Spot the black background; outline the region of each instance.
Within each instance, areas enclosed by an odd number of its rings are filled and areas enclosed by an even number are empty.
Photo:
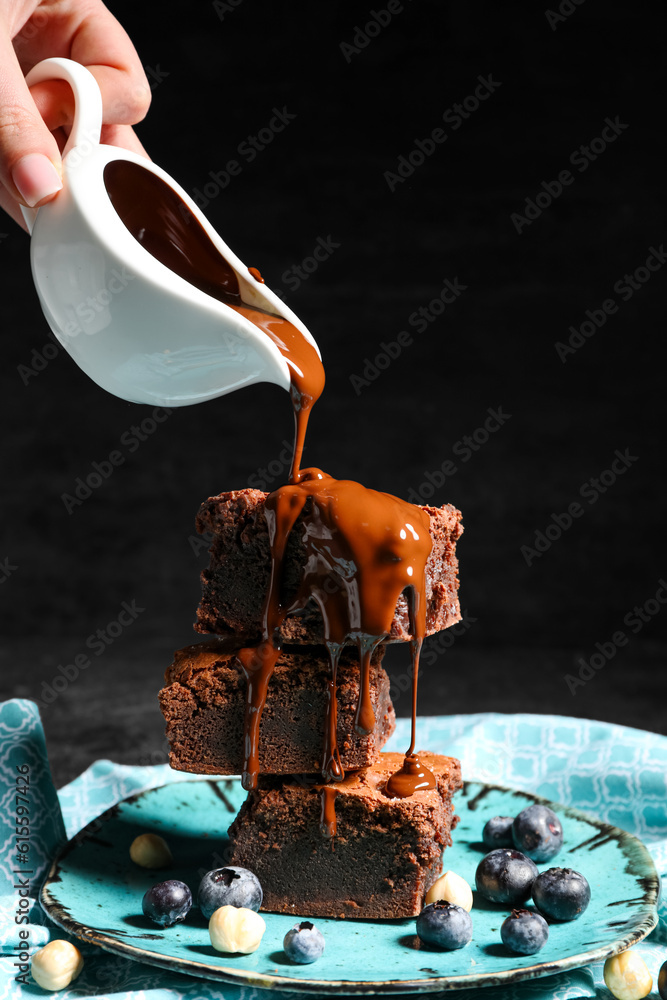
[[[663,20],[658,1],[627,5],[585,0],[552,27],[542,5],[408,1],[359,52],[341,50],[371,18],[372,5],[354,3],[139,4],[118,0],[109,4],[136,44],[154,88],[152,110],[138,131],[150,154],[190,192],[200,191],[233,158],[244,168],[203,210],[244,262],[257,266],[314,333],[324,355],[328,385],[311,422],[305,463],[405,497],[449,458],[458,466],[430,501],[461,507],[466,531],[460,544],[461,598],[468,628],[432,640],[419,701],[423,713],[540,711],[599,718],[665,732],[665,609],[633,631],[623,618],[655,596],[667,571],[664,548],[664,268],[624,301],[612,286],[641,266],[666,236],[660,195],[665,167],[660,106]],[[173,413],[132,453],[119,444],[123,434],[151,411],[111,397],[86,378],[63,352],[29,377],[50,338],[29,277],[29,239],[8,220],[0,225],[3,346],[0,404],[4,428],[1,559],[6,556],[2,600],[2,694],[49,699],[53,681],[78,653],[88,652],[92,663],[42,710],[56,778],[64,782],[97,756],[144,764],[165,760],[162,722],[155,696],[173,649],[189,641],[205,554],[194,536],[193,517],[202,498],[241,486],[279,457],[292,433],[289,397],[275,386],[262,385]],[[126,461],[87,499],[68,514],[61,496],[119,446]],[[619,310],[563,364],[554,346],[611,297]],[[521,550],[576,500],[584,513],[529,566]],[[357,394],[350,379],[405,329],[415,341]],[[511,218],[567,168],[575,180],[519,234]],[[86,648],[87,637],[116,619],[124,600],[145,609],[99,657]],[[392,192],[385,176],[437,127],[448,137]],[[251,163],[237,151],[240,143],[269,124],[276,107],[296,116]],[[409,325],[409,315],[439,295],[446,278],[466,288],[422,333]],[[621,628],[630,641],[572,692],[567,679]],[[608,117],[627,126],[583,172],[569,162],[570,154],[601,135]],[[465,462],[452,449],[499,408],[511,417]],[[593,503],[579,495],[583,485],[610,468],[618,449],[635,460]],[[490,95],[455,130],[442,115],[474,92],[480,76],[496,82]],[[340,245],[297,289],[285,273],[311,255],[320,237]],[[395,678],[405,672],[404,651],[395,649],[388,659]],[[409,714],[409,697],[396,686],[398,715]]]

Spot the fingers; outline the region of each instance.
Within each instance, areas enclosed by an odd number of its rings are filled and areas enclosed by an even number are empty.
[[[151,90],[138,55],[128,35],[119,23],[101,2],[96,2],[89,7],[86,15],[73,35],[71,42],[71,58],[85,65],[95,76],[102,94],[105,124],[131,125],[140,122],[145,116],[151,103]]]
[[[111,124],[135,124],[145,116],[151,101],[151,91],[139,57],[127,33],[100,0],[78,0],[72,3],[43,5],[45,18],[35,32],[19,32],[14,39],[14,46],[25,73],[43,59],[55,56],[70,58],[87,67],[96,78],[101,90],[103,100],[104,122]],[[47,96],[41,109],[46,115],[63,113],[56,98],[52,100]],[[68,124],[65,117],[57,124]]]
[[[0,133],[0,180],[9,194],[15,199],[32,208],[51,198],[62,187],[60,155],[56,141],[47,128],[33,100],[16,57],[9,37],[3,31],[0,35]]]
[[[62,126],[70,126],[75,108],[70,86],[62,81],[47,81],[28,90],[23,74],[44,58],[57,55],[71,58],[87,67],[96,79],[102,93],[104,126],[102,140],[147,155],[130,126],[144,118],[150,104],[151,91],[139,58],[128,35],[100,0],[82,0],[74,7],[55,4],[45,9],[45,18],[34,33],[19,32],[13,46],[5,24],[0,25],[0,181],[6,191],[0,191],[0,204],[21,220],[16,201],[31,207],[39,206],[52,198],[62,188],[59,147],[62,137]]]

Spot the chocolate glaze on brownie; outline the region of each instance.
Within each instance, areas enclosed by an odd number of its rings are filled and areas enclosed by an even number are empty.
[[[219,494],[202,503],[196,519],[197,532],[212,534],[210,566],[202,572],[202,600],[197,612],[196,632],[224,635],[244,634],[257,639],[261,636],[263,604],[269,584],[271,561],[269,540],[264,505],[267,494],[259,490],[244,489]],[[432,551],[426,566],[426,634],[430,635],[459,621],[461,617],[458,596],[458,562],[454,547],[463,530],[460,512],[450,504],[440,508],[422,507],[429,514]],[[286,618],[279,630],[284,643],[321,643],[323,639],[322,616],[312,600],[304,613]],[[283,599],[287,604],[297,592],[300,584],[304,557],[297,521],[288,541],[283,572]],[[402,594],[397,604],[388,641],[410,641],[409,612],[406,596]]]
[[[174,769],[209,774],[240,774],[243,765],[245,678],[235,655],[243,644],[241,639],[215,638],[179,650],[165,675],[165,686],[159,693],[160,706],[167,722],[167,737],[170,744],[170,764]],[[262,774],[318,773],[321,767],[329,674],[329,659],[324,647],[283,647],[272,676],[260,726],[259,761]],[[346,647],[340,660],[337,691],[338,713],[337,736],[343,768],[363,768],[371,764],[395,728],[395,716],[389,693],[389,679],[381,664],[384,648],[378,648],[371,662],[370,686],[375,725],[371,733],[363,736],[355,731],[354,720],[359,694],[360,671],[356,649]]]
[[[337,834],[333,841],[322,837],[320,830],[321,808],[320,786],[311,786],[306,779],[281,779],[260,776],[258,787],[251,791],[229,831],[232,842],[231,864],[245,866],[257,874],[264,891],[263,910],[297,915],[384,919],[414,916],[420,912],[425,893],[442,871],[442,848],[451,845],[451,831],[456,824],[451,797],[462,784],[458,760],[421,751],[418,756],[436,777],[436,788],[422,790],[402,799],[385,795],[386,782],[403,762],[403,754],[383,753],[372,767],[348,775],[334,786]]]

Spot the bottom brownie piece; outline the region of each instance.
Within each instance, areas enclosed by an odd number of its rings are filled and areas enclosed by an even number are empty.
[[[376,763],[337,782],[334,803],[337,830],[333,839],[323,836],[320,826],[324,791],[306,779],[261,777],[259,788],[251,791],[229,831],[232,842],[230,863],[251,869],[259,878],[264,892],[263,910],[297,915],[379,919],[409,917],[421,912],[425,893],[442,871],[442,848],[451,845],[451,831],[459,818],[454,815],[451,795],[462,786],[460,764],[456,759],[424,752],[418,758],[436,775],[437,788],[415,792],[407,798],[391,798],[383,794],[387,780],[403,764],[402,754],[382,753]]]
[[[239,774],[243,766],[246,683],[236,653],[242,644],[239,640],[216,638],[180,649],[165,675],[165,686],[159,693],[160,706],[167,722],[166,734],[170,745],[170,764],[174,769],[207,774]],[[328,652],[324,647],[300,647],[283,648],[270,681],[260,728],[259,753],[260,771],[269,774],[317,773],[321,769],[330,671]],[[384,647],[376,648],[369,672],[370,697],[375,717],[375,729],[365,736],[355,732],[354,721],[359,694],[360,668],[355,646],[343,649],[338,667],[337,686],[337,738],[343,769],[361,768],[371,764],[395,728],[395,715],[389,694],[390,680],[381,665]]]

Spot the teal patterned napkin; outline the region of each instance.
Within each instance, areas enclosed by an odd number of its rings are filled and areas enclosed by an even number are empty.
[[[49,930],[43,925],[47,922],[35,900],[51,860],[67,839],[58,797],[51,778],[38,708],[34,703],[22,700],[13,700],[0,705],[0,952],[19,957],[27,941],[33,947],[40,947],[49,940]]]
[[[466,778],[516,787],[583,810],[638,835],[649,849],[662,876],[667,873],[667,737],[615,725],[555,716],[487,714],[420,718],[419,745],[460,757]],[[66,833],[69,838],[108,807],[136,792],[172,781],[192,780],[192,776],[171,771],[168,766],[130,767],[99,760],[56,795],[51,782],[36,706],[23,700],[0,704],[0,867],[5,921],[0,927],[0,999],[47,996],[39,987],[17,985],[14,952],[17,925],[13,925],[17,902],[14,874],[17,864],[13,813],[16,767],[28,761],[34,786],[31,802],[32,841],[29,856],[40,876]],[[293,1000],[304,995],[225,985],[160,971],[76,942],[86,957],[83,972],[71,987],[57,995],[68,1000],[84,1000],[88,997],[139,1000]],[[582,969],[506,987],[483,989],[482,1000],[567,1000],[588,997],[610,1000],[602,978],[602,963]],[[659,968],[667,958],[667,900],[661,900],[659,927],[637,947],[656,981]],[[66,937],[40,914],[39,907],[31,907],[30,952],[41,946],[51,936]],[[409,741],[409,721],[401,719],[387,749],[403,750]],[[480,996],[480,990],[456,992],[464,1000]]]

